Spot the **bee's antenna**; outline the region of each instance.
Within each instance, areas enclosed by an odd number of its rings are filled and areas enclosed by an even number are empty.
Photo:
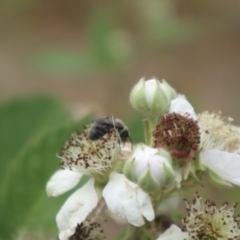
[[[115,121],[113,115],[112,116],[112,121],[114,128],[116,128],[115,125]]]
[[[112,123],[115,130],[116,130],[115,121],[114,117],[113,116],[112,114]]]

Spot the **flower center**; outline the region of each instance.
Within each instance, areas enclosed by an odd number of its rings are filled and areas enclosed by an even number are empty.
[[[240,216],[234,216],[235,209],[236,211],[237,203],[232,207],[228,209],[227,208],[228,203],[225,203],[219,208],[216,207],[215,203],[209,200],[204,201],[196,192],[195,198],[193,199],[192,204],[189,201],[185,200],[186,202],[188,215],[183,221],[183,226],[184,230],[188,232],[191,240],[224,240],[237,239],[240,233]]]
[[[61,150],[59,156],[62,160],[60,164],[63,168],[67,168],[71,170],[78,171],[84,174],[92,176],[104,175],[108,173],[112,168],[114,163],[117,158],[120,149],[119,144],[119,136],[116,130],[112,129],[100,139],[96,141],[91,141],[88,136],[89,127],[86,127],[84,131],[80,132],[78,131],[71,134],[69,141],[65,143],[65,146]]]
[[[153,134],[154,138],[154,143],[155,147],[163,147],[170,151],[173,156],[177,158],[186,158],[191,157],[193,153],[197,152],[200,142],[200,133],[199,129],[198,122],[192,119],[187,113],[183,115],[176,113],[170,113],[164,115],[161,120],[159,124],[157,125],[155,130]]]
[[[201,148],[203,148],[203,150],[212,149],[216,149],[229,152],[235,152],[240,149],[239,148],[240,144],[240,140],[238,128],[231,125],[232,120],[231,118],[227,119],[222,118],[221,114],[220,114],[204,112],[203,113],[199,115],[199,121],[202,128],[203,128],[201,132]]]

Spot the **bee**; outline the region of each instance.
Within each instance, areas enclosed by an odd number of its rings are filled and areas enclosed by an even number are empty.
[[[128,138],[129,138],[132,143],[132,141],[129,135],[129,132],[127,127],[122,120],[118,119],[111,119],[108,117],[100,117],[102,118],[97,118],[93,119],[93,124],[90,130],[89,131],[88,136],[90,140],[95,141],[99,139],[109,132],[112,128],[118,129],[117,130],[121,139],[124,144]]]

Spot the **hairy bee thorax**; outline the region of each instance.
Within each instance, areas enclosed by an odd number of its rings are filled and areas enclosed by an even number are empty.
[[[93,119],[93,122],[89,129],[88,136],[90,140],[95,141],[101,138],[106,134],[112,129],[116,129],[119,135],[119,137],[122,143],[124,144],[128,138],[129,138],[132,143],[132,141],[129,135],[129,132],[127,127],[122,120],[118,119],[112,119],[108,117],[100,117],[102,118],[97,118]]]

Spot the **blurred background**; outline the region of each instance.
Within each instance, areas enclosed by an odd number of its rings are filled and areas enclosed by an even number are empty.
[[[1,0],[0,5],[0,156],[1,160],[0,175],[0,239],[7,240],[13,236],[13,230],[24,229],[51,235],[57,234],[54,216],[66,197],[50,200],[45,197],[44,186],[51,173],[58,168],[58,160],[54,157],[71,131],[90,121],[91,117],[81,118],[91,112],[93,116],[113,116],[121,118],[128,124],[132,137],[136,141],[142,140],[141,125],[141,117],[130,106],[128,98],[132,86],[142,77],[150,78],[154,76],[160,79],[164,78],[179,92],[185,94],[198,112],[206,111],[222,111],[223,115],[234,117],[236,125],[240,125],[239,103],[240,99],[240,0],[221,1],[217,0],[192,1],[188,0],[125,0],[117,1],[103,0],[99,1],[57,0]],[[216,189],[210,195],[218,194],[223,189]],[[234,191],[230,191],[229,198],[236,196]],[[45,206],[49,214],[43,214]],[[47,239],[41,233],[39,239]]]

